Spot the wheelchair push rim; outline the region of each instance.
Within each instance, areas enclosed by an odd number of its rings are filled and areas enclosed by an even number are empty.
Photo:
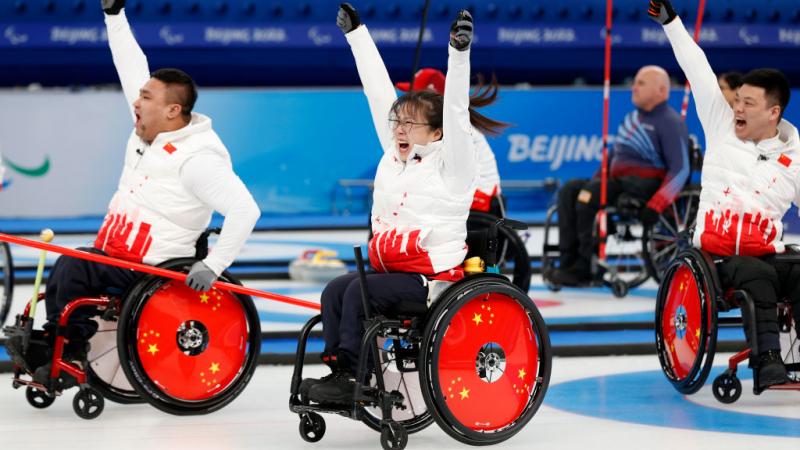
[[[452,290],[443,298],[427,328],[420,358],[425,360],[419,377],[426,387],[423,392],[429,409],[442,429],[459,441],[473,445],[484,445],[502,442],[520,431],[533,416],[543,400],[549,382],[551,359],[549,338],[540,314],[531,300],[515,286],[498,280],[465,283],[461,289]]]
[[[656,343],[658,356],[665,376],[680,393],[688,395],[698,391],[703,385],[710,371],[716,347],[717,329],[716,304],[708,284],[708,273],[694,249],[677,257],[667,271],[658,292],[656,312]]]
[[[129,362],[122,367],[136,391],[152,405],[168,413],[180,415],[205,414],[221,408],[238,396],[247,384],[255,369],[260,347],[260,324],[257,312],[250,297],[214,289],[204,293],[197,292],[178,282],[155,277],[146,277],[138,288],[131,291],[123,309],[118,335],[121,360]],[[226,281],[233,281],[226,272],[220,278]]]

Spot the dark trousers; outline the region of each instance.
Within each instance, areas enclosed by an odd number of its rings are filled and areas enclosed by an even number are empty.
[[[364,331],[363,322],[365,317],[362,305],[362,295],[357,272],[338,277],[330,282],[322,292],[321,301],[321,308],[325,346],[325,353],[336,356],[338,360],[338,367],[352,371],[356,370],[360,352],[361,342]],[[420,274],[402,273],[369,273],[366,279],[373,313],[394,314],[403,310],[404,304],[409,303],[416,306],[425,304],[427,300],[427,287],[423,285]]]
[[[47,328],[56,328],[62,310],[73,300],[84,297],[94,297],[105,294],[122,294],[138,278],[138,274],[130,269],[124,269],[67,256],[60,256],[53,267],[47,280],[46,291]],[[85,340],[91,337],[97,330],[97,323],[88,318],[96,313],[92,308],[80,308],[71,314],[66,331],[67,338]],[[106,254],[99,250],[91,248],[78,248],[82,250],[100,254]]]
[[[593,233],[593,228],[595,217],[600,208],[600,199],[601,183],[599,179],[586,180],[582,179],[575,179],[566,183],[559,191],[557,207],[558,214],[559,234],[560,267],[565,268],[575,266],[581,270],[588,271],[594,250]],[[615,205],[620,194],[625,193],[642,200],[646,202],[658,189],[661,183],[660,179],[651,179],[628,176],[608,179],[607,188],[607,205]]]
[[[792,306],[796,328],[800,326],[800,270],[800,264],[777,261],[775,256],[757,258],[748,256],[734,256],[725,259],[718,267],[721,284],[727,288],[745,290],[752,297],[755,308],[755,316],[756,336],[759,354],[770,350],[780,350],[779,330],[776,305],[779,299],[788,299]],[[748,316],[746,308],[742,308],[743,317],[746,322],[753,319]],[[745,326],[748,342],[752,342],[748,327]]]

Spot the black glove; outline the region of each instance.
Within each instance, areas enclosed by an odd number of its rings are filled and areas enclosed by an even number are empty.
[[[102,7],[105,13],[109,15],[116,15],[124,8],[125,4],[125,0],[101,0]]]
[[[361,22],[357,11],[350,3],[341,3],[338,11],[336,23],[339,28],[346,34],[360,26]]]
[[[460,51],[467,50],[470,46],[473,36],[473,20],[471,14],[466,10],[461,10],[452,24],[450,31],[450,45]]]
[[[192,265],[186,279],[185,284],[194,290],[204,292],[209,290],[214,282],[217,278],[217,276],[206,264],[201,261],[198,261]]]
[[[660,213],[649,207],[645,207],[640,210],[639,214],[639,218],[643,225],[647,226],[651,226],[659,221]]]
[[[670,0],[649,0],[648,16],[655,21],[663,25],[670,23],[677,15],[671,4]]]

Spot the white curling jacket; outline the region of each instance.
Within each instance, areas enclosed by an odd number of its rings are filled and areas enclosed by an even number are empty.
[[[193,112],[190,124],[176,131],[161,133],[148,145],[132,131],[128,139],[122,174],[94,246],[112,256],[131,261],[156,265],[168,259],[195,256],[195,241],[209,224],[213,210],[219,211],[225,218],[219,240],[203,261],[218,275],[231,264],[251,232],[261,212],[250,194],[233,170],[228,151],[212,128],[211,118]],[[123,10],[117,15],[106,15],[109,43],[115,63],[131,113],[134,117],[132,105],[150,76],[147,60],[132,34]]]
[[[405,163],[400,159],[388,120],[392,104],[397,98],[395,90],[376,47],[364,25],[346,34],[352,50],[372,116],[374,125],[384,152],[378,166],[374,185],[372,219],[372,228],[374,235],[369,244],[369,255],[372,266],[379,272],[412,272],[439,279],[458,278],[461,264],[466,254],[466,222],[476,185],[477,167],[468,110],[469,102],[470,50],[458,51],[450,46],[444,99],[443,138],[426,146],[414,145]]]
[[[785,119],[779,123],[777,137],[757,142],[741,140],[735,136],[734,113],[719,89],[717,79],[700,47],[694,42],[679,18],[674,18],[664,29],[679,63],[691,84],[698,114],[706,136],[706,148],[701,179],[702,188],[693,245],[714,254],[725,256],[737,255],[756,256],[784,252],[782,218],[793,202],[797,203],[800,198],[800,140],[797,129]]]

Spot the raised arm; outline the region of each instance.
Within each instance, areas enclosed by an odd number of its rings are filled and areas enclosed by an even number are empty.
[[[448,49],[449,55],[444,97],[442,150],[443,154],[445,179],[451,187],[457,190],[467,190],[473,186],[477,172],[476,154],[473,140],[469,114],[470,48],[473,30],[472,16],[466,11],[460,11],[451,28],[451,40]]]
[[[703,126],[707,139],[713,139],[715,133],[733,124],[733,112],[720,90],[716,77],[703,51],[692,38],[686,29],[681,20],[675,13],[669,0],[651,0],[648,13],[653,19],[662,24],[680,66],[691,85],[699,118]]]
[[[393,136],[388,122],[390,110],[397,97],[395,90],[380,54],[365,25],[361,25],[358,14],[349,3],[342,3],[337,18],[337,24],[344,33],[353,53],[359,75],[369,106],[375,128],[383,150],[393,148]]]
[[[252,196],[242,181],[234,172],[229,162],[214,154],[194,156],[186,161],[180,169],[181,183],[200,200],[225,217],[219,239],[203,262],[217,276],[229,266],[240,252],[260,216],[260,211]]]
[[[134,120],[133,104],[139,96],[139,91],[150,78],[149,66],[146,57],[134,37],[127,20],[124,9],[125,0],[103,0],[103,4],[109,44],[114,62],[127,102],[130,113]]]

